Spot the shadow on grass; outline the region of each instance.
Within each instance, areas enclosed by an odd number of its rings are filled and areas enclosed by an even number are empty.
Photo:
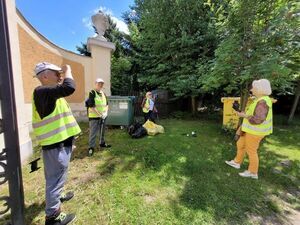
[[[182,184],[182,177],[186,178],[180,195],[174,199],[169,199],[169,204],[172,208],[175,216],[181,221],[187,221],[191,224],[199,224],[199,222],[226,224],[249,224],[255,217],[263,218],[265,222],[270,222],[274,224],[284,224],[285,218],[276,201],[272,198],[272,194],[278,189],[297,194],[289,190],[297,190],[297,183],[286,174],[295,174],[296,182],[299,178],[299,160],[291,161],[292,166],[284,170],[283,174],[273,174],[272,169],[280,162],[288,157],[267,150],[262,146],[260,150],[260,176],[259,180],[246,179],[238,176],[238,171],[227,166],[223,161],[234,158],[235,152],[235,146],[231,144],[231,138],[220,131],[220,126],[208,121],[167,121],[163,124],[166,129],[166,133],[155,137],[150,137],[138,140],[133,140],[122,132],[115,132],[109,137],[114,147],[109,152],[109,156],[99,168],[99,173],[103,176],[112,176],[119,166],[122,172],[127,172],[135,169],[137,164],[141,165],[141,177],[149,171],[154,172],[164,171],[163,175],[160,175],[162,185],[168,185],[170,179]],[[298,145],[296,132],[291,131],[289,135],[293,137],[294,142],[289,142],[279,129],[280,134],[273,137],[278,140],[275,145],[284,146],[288,143],[294,147]],[[203,218],[200,222],[197,213],[201,211],[205,213],[209,211],[213,218]],[[194,130],[198,133],[198,138],[188,138],[181,134],[185,132],[190,132]],[[190,209],[189,213],[184,213],[186,209]],[[247,168],[247,163],[244,163],[243,168]],[[131,160],[123,160],[128,157]]]
[[[229,159],[231,158],[224,148],[222,157],[215,156],[209,160],[203,160],[199,163],[192,157],[187,161],[184,172],[189,179],[185,186],[180,198],[179,204],[184,204],[185,206],[194,210],[208,211],[212,211],[216,220],[221,224],[226,223],[230,224],[234,223],[243,224],[255,218],[259,217],[264,220],[262,224],[268,223],[275,224],[283,224],[286,219],[278,204],[271,196],[273,193],[268,188],[275,190],[279,188],[297,197],[296,191],[299,186],[288,176],[284,174],[295,173],[300,162],[296,160],[290,162],[296,167],[292,167],[283,174],[274,174],[271,170],[281,161],[287,157],[269,152],[260,154],[261,163],[260,170],[260,179],[256,180],[243,178],[238,176],[238,171],[225,165],[223,159]],[[180,208],[174,203],[174,211],[178,212]],[[248,163],[244,163],[243,168],[247,169]],[[188,218],[193,222],[197,218]],[[219,167],[216,167],[215,163],[220,163]],[[204,157],[210,159],[207,155]],[[295,180],[299,179],[298,175]]]
[[[29,206],[26,206],[25,209],[25,224],[31,225],[35,224],[37,225],[42,223],[34,223],[33,219],[34,220],[42,211],[44,211],[45,206],[45,202],[41,203],[34,203]],[[10,224],[10,215],[6,215],[5,217],[0,219],[0,223],[4,225],[9,224]]]
[[[190,178],[185,187],[180,198],[180,202],[190,208],[197,210],[213,210],[216,221],[232,224],[233,220],[241,224],[248,220],[258,216],[263,218],[262,223],[283,224],[286,219],[284,213],[280,211],[278,204],[270,195],[276,193],[277,188],[283,190],[292,194],[295,198],[299,197],[300,164],[299,160],[290,160],[291,166],[288,168],[284,168],[280,174],[274,174],[273,169],[282,161],[287,159],[287,156],[268,151],[262,145],[259,151],[260,159],[260,180],[246,179],[238,176],[238,171],[224,164],[224,159],[232,159],[236,152],[229,154],[230,151],[226,150],[227,147],[218,147],[220,151],[215,151],[215,155],[202,155],[203,160],[197,162],[194,157],[189,156],[189,161],[187,161],[184,172],[186,176]],[[299,144],[298,136],[293,128],[288,134],[282,133],[274,137],[279,142],[275,144],[283,147],[289,145],[296,149]],[[247,169],[248,163],[244,163],[243,167]],[[219,167],[214,164],[220,163]],[[273,189],[271,194],[269,188]],[[192,222],[194,218],[190,218]],[[214,145],[218,143],[211,143]],[[178,209],[173,210],[178,211]]]
[[[82,123],[79,123],[81,130],[81,132],[79,136],[77,136],[74,144],[76,145],[76,148],[72,154],[71,162],[72,161],[78,159],[83,159],[91,156],[88,156],[89,137],[89,128],[88,123],[84,122],[80,122]],[[96,145],[95,152],[103,151],[105,149],[100,149],[99,144],[99,134],[97,134],[96,141]],[[106,127],[105,134],[108,133],[109,133],[116,127],[111,127],[111,128],[109,131]],[[105,137],[107,136],[106,134]]]
[[[72,154],[71,161],[75,160],[76,159],[83,159],[87,157],[88,157],[88,140],[89,132],[88,123],[80,123],[80,126],[82,131],[79,136],[77,136],[74,145],[75,143],[76,148],[73,152]]]

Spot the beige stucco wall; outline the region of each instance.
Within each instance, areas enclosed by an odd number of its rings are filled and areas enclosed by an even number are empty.
[[[72,109],[74,115],[79,119],[86,119],[86,110],[84,106],[84,102],[89,92],[94,87],[94,81],[98,76],[105,80],[105,93],[110,96],[110,63],[112,47],[112,43],[107,43],[109,47],[100,46],[96,43],[91,47],[92,57],[83,56],[61,48],[52,43],[32,27],[15,7],[15,1],[6,0],[8,9],[8,19],[10,38],[11,50],[13,57],[13,67],[14,81],[16,96],[17,113],[22,161],[28,158],[32,153],[32,143],[30,138],[31,126],[32,106],[31,102],[32,92],[39,84],[38,80],[33,77],[33,70],[36,64],[42,61],[47,61],[59,65],[67,64],[71,65],[72,71],[76,84],[76,90],[74,94],[67,99]],[[0,147],[3,147],[3,140],[0,136]]]
[[[85,80],[84,77],[84,68],[83,64],[66,58],[62,55],[55,53],[44,46],[39,44],[35,39],[33,39],[27,31],[18,24],[18,29],[20,48],[22,73],[24,96],[26,103],[31,103],[32,97],[32,92],[35,87],[39,85],[39,81],[35,78],[33,78],[33,69],[37,63],[41,61],[48,61],[54,64],[59,65],[68,64],[71,66],[73,75],[75,80],[78,85],[74,94],[68,98],[69,101],[79,103],[84,101]]]
[[[36,79],[32,77],[35,64],[42,61],[47,61],[59,65],[66,64],[70,64],[72,68],[72,72],[77,86],[74,94],[66,99],[69,102],[75,116],[80,119],[85,119],[86,110],[84,107],[84,101],[90,91],[93,87],[95,78],[100,76],[105,82],[105,92],[109,97],[110,93],[110,79],[111,75],[110,72],[111,48],[104,48],[100,51],[92,52],[92,57],[83,56],[61,48],[52,43],[32,27],[21,14],[20,12],[17,12],[18,31],[20,40],[20,46],[22,69],[22,76],[24,81],[25,102],[30,105],[26,105],[27,114],[27,118],[31,118],[31,98],[32,90],[40,84]],[[95,44],[91,50],[98,47]]]

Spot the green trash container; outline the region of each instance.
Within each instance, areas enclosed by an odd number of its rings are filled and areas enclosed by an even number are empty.
[[[107,125],[128,126],[132,124],[134,119],[134,96],[109,96],[108,98],[108,102],[109,108],[108,115],[106,123]]]

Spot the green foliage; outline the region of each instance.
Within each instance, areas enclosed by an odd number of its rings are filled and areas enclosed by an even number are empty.
[[[197,96],[201,91],[201,83],[199,82],[203,71],[199,69],[199,64],[203,65],[213,56],[213,52],[216,45],[215,30],[210,16],[212,12],[209,6],[205,4],[205,1],[173,1],[147,0],[145,1],[136,1],[136,10],[140,19],[138,24],[139,34],[140,35],[136,42],[137,49],[135,57],[137,63],[140,68],[140,72],[138,76],[140,82],[149,88],[158,87],[170,90],[177,96]]]
[[[76,46],[77,51],[81,54],[87,56],[91,56],[91,54],[88,50],[87,45],[86,43],[81,43],[81,46]]]
[[[175,111],[170,114],[170,118],[179,119],[185,119],[193,117],[190,115],[192,114],[187,112],[181,111]]]
[[[129,76],[129,72],[131,68],[131,63],[127,57],[117,57],[113,56],[111,62],[111,81],[112,85],[111,89],[112,93],[120,93],[123,91],[125,92],[128,88],[132,82],[131,80],[132,78],[133,77]]]
[[[134,90],[144,91],[158,88],[167,89],[178,98],[183,97],[193,97],[208,95],[242,95],[243,105],[248,94],[247,90],[254,79],[266,78],[271,81],[273,90],[280,94],[293,93],[295,85],[291,85],[299,78],[300,58],[300,39],[298,30],[299,24],[299,4],[293,1],[283,0],[235,0],[231,1],[191,0],[135,0],[135,4],[130,7],[131,11],[125,12],[123,16],[131,33],[127,35],[118,30],[112,20],[109,19],[110,26],[105,35],[108,40],[115,43],[116,49],[112,57],[112,88],[113,94],[125,93]],[[86,44],[79,49],[79,51],[86,55]]]
[[[296,7],[287,1],[277,0],[278,1],[268,0],[245,0],[243,1],[232,1],[230,5],[229,14],[225,19],[221,17],[223,22],[218,23],[219,36],[222,40],[215,53],[215,58],[212,62],[211,71],[203,78],[204,91],[211,91],[223,87],[227,93],[237,93],[248,88],[251,83],[254,79],[266,78],[270,80],[274,89],[279,92],[284,93],[291,90],[291,83],[295,70],[288,64],[292,59],[289,55],[294,51],[291,47],[294,42],[295,35],[291,35],[296,23],[286,16]]]

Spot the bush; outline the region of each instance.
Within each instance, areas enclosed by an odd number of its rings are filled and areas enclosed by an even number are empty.
[[[193,115],[189,112],[179,111],[175,111],[171,113],[170,116],[171,118],[180,119],[185,119],[193,117],[191,116]]]

